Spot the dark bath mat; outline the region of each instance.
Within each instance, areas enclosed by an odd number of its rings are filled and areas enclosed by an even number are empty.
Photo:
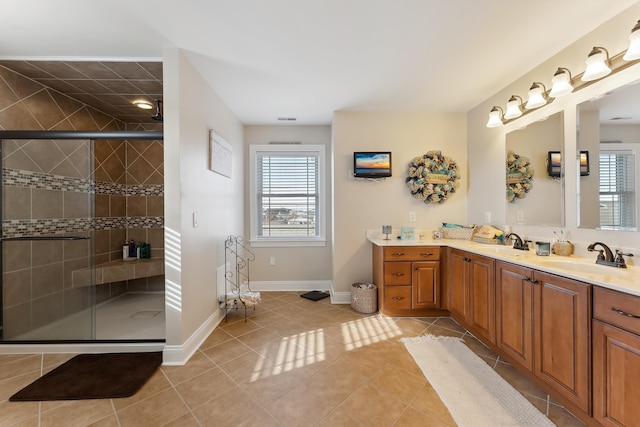
[[[329,295],[329,294],[324,292],[318,291],[311,291],[300,295],[301,297],[315,301],[317,301],[330,296]]]
[[[9,401],[36,401],[122,398],[132,396],[144,385],[162,363],[162,352],[144,352],[138,353],[83,354],[76,356],[48,373],[13,395]]]

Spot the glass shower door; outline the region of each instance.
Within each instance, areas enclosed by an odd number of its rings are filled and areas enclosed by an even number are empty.
[[[35,341],[74,341],[95,339],[95,282],[93,144],[92,140],[62,140],[40,139],[21,140],[4,139],[1,146],[2,158],[2,243],[1,247],[2,263],[1,285],[2,289],[2,342]]]

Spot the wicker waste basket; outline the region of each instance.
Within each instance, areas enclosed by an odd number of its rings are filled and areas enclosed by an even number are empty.
[[[377,311],[377,287],[375,284],[367,283],[354,283],[351,287],[352,292],[351,305],[354,310],[361,313],[373,313]]]

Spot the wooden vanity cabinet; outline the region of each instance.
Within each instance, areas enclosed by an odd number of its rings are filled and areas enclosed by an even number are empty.
[[[498,261],[496,267],[496,346],[516,362],[534,374],[537,378],[551,387],[568,402],[586,413],[590,413],[590,350],[591,286],[581,282],[507,263]]]
[[[378,305],[380,313],[390,316],[431,316],[446,315],[447,313],[443,306],[440,266],[441,248],[436,246],[383,246],[373,245],[373,280],[378,288]]]
[[[497,261],[495,271],[496,301],[496,346],[503,351],[512,359],[520,365],[533,373],[533,293],[531,279],[533,273],[532,269]]]
[[[494,259],[452,248],[448,249],[448,269],[447,273],[449,294],[449,310],[453,318],[467,327],[474,335],[482,337],[491,343],[495,345],[495,308]]]
[[[593,294],[593,417],[601,424],[607,426],[636,426],[640,418],[640,298],[635,296],[595,287]]]

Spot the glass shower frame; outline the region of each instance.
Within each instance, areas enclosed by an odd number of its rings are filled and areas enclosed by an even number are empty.
[[[155,131],[138,131],[134,132],[118,131],[98,132],[78,131],[0,131],[0,144],[5,140],[84,140],[89,144],[88,153],[89,168],[87,196],[87,217],[80,220],[85,225],[73,230],[66,230],[55,233],[28,232],[7,236],[3,228],[0,249],[0,257],[3,261],[0,271],[0,304],[3,313],[0,319],[0,343],[47,343],[104,342],[113,340],[96,340],[96,331],[95,308],[96,304],[95,285],[95,220],[94,211],[95,185],[93,169],[93,151],[96,141],[105,140],[136,140],[163,139],[163,133]],[[7,336],[4,305],[4,247],[25,247],[29,245],[29,250],[23,251],[33,258],[33,253],[44,251],[54,254],[61,249],[78,255],[74,260],[86,263],[73,272],[73,285],[70,290],[68,299],[73,307],[65,312],[67,323],[62,322],[58,328],[52,328],[48,325],[39,325],[40,335],[25,334],[14,337]],[[68,283],[71,278],[67,271],[63,280]],[[30,312],[29,322],[33,322],[33,317]],[[83,249],[87,251],[86,258],[82,254]]]

